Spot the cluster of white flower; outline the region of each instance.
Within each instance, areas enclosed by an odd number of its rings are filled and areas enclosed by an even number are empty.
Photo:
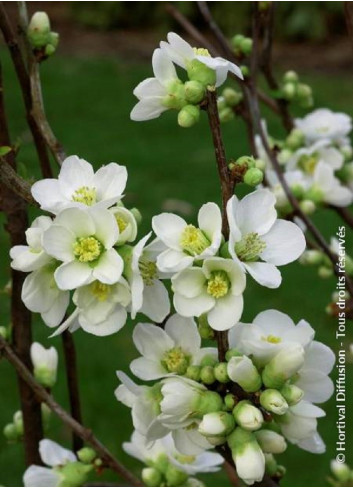
[[[284,141],[274,140],[268,135],[269,144],[278,152],[278,160],[283,166],[284,176],[292,191],[299,201],[303,211],[310,214],[319,206],[332,205],[339,207],[345,207],[353,202],[353,150],[348,136],[352,129],[351,117],[343,113],[335,113],[327,109],[317,109],[302,119],[295,119],[295,127]],[[272,170],[271,164],[262,145],[261,138],[257,136],[257,147],[260,157],[267,163],[266,176],[270,187],[276,197],[277,207],[284,213],[290,212],[290,207],[284,191],[278,180],[276,173]]]
[[[137,324],[133,334],[134,343],[141,355],[130,364],[132,374],[145,381],[157,381],[152,385],[137,385],[121,371],[117,372],[120,383],[115,393],[118,400],[131,408],[135,432],[131,445],[126,446],[129,452],[148,465],[151,469],[143,472],[145,483],[149,485],[176,485],[183,485],[191,473],[190,464],[202,472],[200,457],[208,457],[208,468],[218,465],[216,455],[203,453],[214,446],[229,444],[239,477],[249,484],[262,480],[266,470],[271,476],[282,470],[273,457],[285,450],[287,440],[305,450],[315,453],[323,453],[325,446],[317,431],[317,419],[326,413],[313,403],[323,403],[333,394],[333,383],[328,376],[334,364],[334,354],[328,347],[314,340],[314,329],[303,319],[296,326],[287,315],[275,310],[268,310],[258,315],[252,324],[239,323],[229,331],[230,350],[226,353],[226,362],[218,362],[216,348],[201,348],[201,338],[194,320],[175,315],[168,319],[164,329],[150,324]],[[169,451],[170,447],[181,455],[177,457],[178,479],[171,484],[166,469],[160,461],[169,460],[175,461]]]

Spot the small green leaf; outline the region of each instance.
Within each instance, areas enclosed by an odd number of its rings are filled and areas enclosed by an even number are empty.
[[[8,146],[1,146],[0,149],[0,157],[4,156],[10,152],[11,152],[12,148]]]

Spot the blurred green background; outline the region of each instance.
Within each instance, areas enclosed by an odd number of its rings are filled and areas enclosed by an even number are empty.
[[[151,217],[165,208],[167,199],[176,199],[190,203],[193,210],[188,219],[194,219],[200,206],[207,201],[220,201],[219,188],[213,150],[205,116],[197,126],[187,130],[177,127],[175,112],[167,113],[155,121],[140,123],[131,122],[128,115],[135,102],[132,90],[143,79],[151,75],[151,66],[145,55],[151,56],[153,47],[143,45],[141,32],[136,40],[127,34],[124,47],[115,54],[111,52],[110,37],[98,38],[88,27],[93,21],[87,19],[87,12],[92,12],[93,4],[100,4],[96,12],[112,9],[124,13],[125,22],[137,31],[140,27],[147,5],[155,2],[136,3],[137,7],[127,15],[125,2],[75,2],[55,2],[61,4],[67,3],[64,17],[57,17],[57,26],[61,27],[63,49],[42,66],[43,89],[48,118],[57,136],[63,143],[68,154],[77,154],[91,162],[96,168],[113,160],[127,166],[129,174],[125,204],[139,208],[143,215],[140,237],[150,230]],[[73,335],[77,346],[84,423],[132,470],[138,473],[142,465],[122,452],[121,444],[130,438],[132,430],[129,410],[116,401],[113,393],[118,383],[115,374],[118,369],[128,371],[129,362],[137,355],[130,336],[135,322],[129,321],[120,333],[101,339],[79,331]],[[293,264],[282,268],[283,284],[278,290],[271,290],[258,286],[249,277],[245,297],[244,321],[251,321],[258,312],[270,308],[276,308],[289,314],[295,320],[306,318],[317,331],[317,338],[337,350],[338,344],[335,339],[336,320],[325,315],[325,308],[335,287],[335,279],[319,280],[315,270]],[[307,62],[300,63],[303,55],[294,56],[292,68],[298,69],[303,80],[313,86],[316,107],[323,106],[353,114],[353,75],[341,61],[327,60],[320,44],[314,43],[309,48],[315,57],[315,69]],[[319,421],[319,429],[328,447],[324,455],[313,455],[291,446],[278,460],[287,467],[287,474],[281,483],[285,486],[326,486],[329,472],[329,462],[335,455],[337,413],[334,398],[324,406],[327,416]],[[29,177],[40,178],[30,135],[24,120],[22,100],[7,52],[2,48],[0,52],[4,73],[6,102],[13,140],[21,143],[19,157],[22,169]],[[7,486],[21,485],[24,468],[22,444],[7,444],[0,432],[0,484]],[[4,360],[0,364],[0,427],[11,421],[12,415],[19,407],[15,374]],[[228,159],[249,153],[245,131],[241,121],[234,121],[223,126]],[[289,15],[306,17],[307,4],[325,4],[315,7],[315,12],[324,11],[323,19],[330,18],[333,2],[308,2],[300,5],[296,2],[284,2]],[[340,221],[331,210],[316,214],[315,219],[326,238],[334,234]],[[57,346],[62,360],[61,338],[48,340],[50,330],[34,314],[34,337],[47,346]],[[5,232],[0,232],[1,264],[0,287],[4,287],[9,279],[8,241]],[[52,416],[51,427],[47,435],[66,446],[70,446],[70,434],[57,418]],[[58,402],[68,408],[64,369],[61,361],[58,382],[53,392]],[[147,33],[145,38],[164,37],[171,24],[159,8],[159,15],[150,25],[158,25],[158,32]],[[233,18],[243,15],[241,26],[246,30],[247,20],[242,12],[250,7],[245,1],[222,3],[227,10],[233,4]],[[288,53],[285,63],[279,55],[278,73],[288,66],[288,56],[300,52],[297,44],[290,45],[291,35],[284,42]],[[224,472],[201,478],[210,486],[230,485]],[[9,297],[3,293],[0,297],[1,322],[6,325],[9,320]],[[282,132],[279,121],[264,109],[272,134],[279,136]],[[348,453],[353,432],[351,413],[348,412],[347,426]],[[352,366],[348,363],[347,390],[353,382]],[[116,480],[114,474],[103,473],[102,480]],[[347,332],[346,346],[353,341],[353,334]],[[311,37],[311,30],[306,24],[304,37]],[[116,26],[123,13],[119,14],[109,28]],[[342,35],[344,27],[337,11],[333,16],[339,19]],[[193,8],[190,2],[183,2],[182,9]],[[346,460],[353,464],[351,449]],[[36,10],[36,2],[31,2],[30,11]],[[352,405],[352,395],[350,391],[347,406]],[[77,30],[73,32],[71,23],[72,18]],[[131,48],[138,54],[129,57]],[[352,234],[347,242],[352,249]],[[46,2],[41,2],[41,9],[48,7]],[[283,48],[281,44],[275,47],[279,53]],[[1,215],[0,224],[3,230],[4,219]],[[247,190],[240,187],[241,195]],[[138,43],[142,53],[139,58]]]

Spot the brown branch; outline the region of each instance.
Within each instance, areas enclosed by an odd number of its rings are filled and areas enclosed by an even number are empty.
[[[85,427],[77,421],[66,411],[55,400],[35,379],[31,372],[16,354],[10,345],[0,336],[0,349],[5,357],[14,367],[22,379],[40,401],[45,403],[69,428],[83,440],[94,448],[104,464],[127,481],[134,486],[142,486],[142,482],[138,479],[121,464],[110,452],[93,434],[91,430]]]
[[[353,49],[353,9],[352,2],[350,1],[345,1],[344,4],[344,10],[346,25],[349,37],[351,42],[352,47]]]
[[[13,168],[6,160],[4,157],[0,157],[0,179],[6,186],[10,190],[11,190],[29,204],[33,206],[38,207],[39,205],[34,199],[31,193],[31,185],[25,180],[19,176]]]
[[[328,206],[332,209],[343,219],[346,224],[350,226],[351,229],[353,229],[353,216],[351,212],[350,212],[348,208],[339,207],[333,206]]]
[[[11,304],[12,339],[15,351],[27,369],[32,369],[30,354],[30,348],[32,341],[31,314],[21,300],[21,294],[25,274],[15,270],[11,270],[12,287]],[[41,406],[34,396],[32,391],[19,375],[18,378],[19,391],[24,424],[24,437],[25,459],[26,464],[41,464],[38,448],[42,433]],[[23,199],[6,186],[0,185],[0,207],[7,217],[6,229],[9,233],[11,246],[22,245],[25,241],[25,231],[28,226],[27,210]],[[7,124],[4,102],[4,95],[1,68],[0,64],[0,146],[11,146],[10,137]],[[15,153],[11,150],[4,159],[9,168],[15,172]],[[1,165],[0,171],[3,172],[3,165]]]

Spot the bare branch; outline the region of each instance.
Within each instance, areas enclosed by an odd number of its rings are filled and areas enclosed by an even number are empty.
[[[31,193],[31,185],[25,180],[19,176],[13,168],[6,160],[4,157],[0,157],[0,179],[6,186],[20,197],[29,204],[33,206],[38,207],[38,203],[34,199]]]

